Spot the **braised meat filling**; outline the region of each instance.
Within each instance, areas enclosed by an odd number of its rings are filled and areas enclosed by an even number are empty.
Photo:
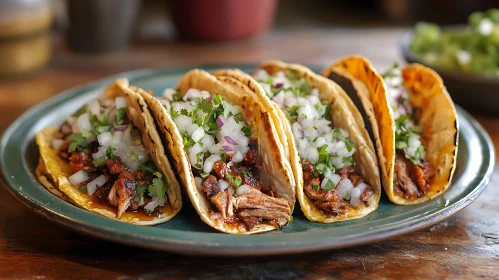
[[[262,167],[257,160],[256,145],[250,144],[250,149],[246,154],[241,162],[235,163],[220,161],[215,162],[212,172],[204,178],[201,184],[203,191],[212,204],[215,217],[220,217],[225,220],[229,220],[233,223],[237,221],[242,222],[249,231],[262,222],[279,225],[279,219],[289,220],[291,209],[288,203],[285,199],[275,197],[275,193],[262,183],[260,173]]]
[[[123,97],[119,97],[113,100],[109,99],[96,99],[83,106],[63,123],[51,144],[53,148],[57,150],[60,157],[67,161],[73,172],[68,180],[83,193],[90,195],[92,201],[109,208],[117,208],[117,218],[121,217],[125,211],[143,211],[147,214],[157,216],[162,213],[162,206],[167,202],[165,182],[161,173],[157,171],[150,158],[149,152],[143,146],[139,131],[131,125],[126,113],[127,100]]]
[[[236,227],[244,227],[248,230],[252,230],[261,223],[271,224],[279,227],[290,221],[291,209],[286,199],[278,198],[270,186],[265,185],[261,176],[262,167],[256,140],[251,138],[251,128],[243,118],[239,107],[232,105],[224,100],[221,95],[210,96],[206,91],[191,88],[184,94],[168,88],[160,100],[170,114],[183,140],[183,145],[192,168],[198,190],[204,193],[211,204],[211,218]]]
[[[261,68],[254,75],[265,91],[269,98],[281,108],[290,122],[294,138],[301,160],[304,182],[304,191],[306,196],[312,200],[315,207],[326,214],[335,216],[342,215],[353,209],[364,206],[368,206],[369,197],[374,193],[371,187],[365,184],[361,176],[355,172],[353,155],[356,151],[354,144],[349,138],[349,132],[339,127],[334,128],[331,119],[331,108],[329,103],[321,101],[319,89],[311,87],[304,78],[299,78],[294,71],[280,71],[271,75]]]
[[[419,125],[419,121],[421,109],[413,107],[409,99],[408,92],[401,83],[401,78],[400,69],[393,67],[384,75],[390,99],[390,103],[393,111],[395,122],[395,139],[396,155],[394,169],[394,190],[396,194],[408,200],[413,200],[424,196],[431,188],[430,178],[431,178],[432,169],[429,163],[425,158],[425,149],[424,140],[422,137],[423,127]]]

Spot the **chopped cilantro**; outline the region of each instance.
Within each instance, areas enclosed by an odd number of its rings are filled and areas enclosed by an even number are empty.
[[[202,99],[198,106],[198,108],[202,110],[202,111],[206,113],[210,113],[211,112],[213,108],[213,104],[205,99]]]
[[[251,134],[251,128],[248,126],[244,126],[241,130],[244,134],[245,136],[249,137]]]
[[[179,113],[172,108],[174,107],[170,107],[170,114],[173,119],[177,118],[179,115]]]
[[[116,112],[116,117],[115,115],[116,121],[117,124],[121,124],[123,122],[127,109],[126,107],[121,107],[123,108],[119,108]]]
[[[139,170],[142,172],[146,173],[153,174],[155,170],[153,165],[151,161],[148,161],[148,162],[140,164],[139,166]]]
[[[230,174],[228,173],[227,172],[225,177],[228,179],[230,179],[234,177]]]
[[[86,104],[84,105],[77,110],[74,115],[76,117],[78,117],[87,112],[88,106],[88,104]]]
[[[200,176],[203,180],[204,179],[210,175],[211,174],[207,173],[204,172],[200,174]]]
[[[395,77],[398,76],[394,72],[399,66],[397,62],[395,62],[389,70],[383,74],[382,75],[383,79],[391,77]]]
[[[79,133],[74,133],[70,135],[71,143],[69,147],[68,148],[68,153],[70,153],[74,151],[79,147],[84,153],[88,153],[87,144],[87,143],[84,137]]]
[[[148,209],[144,209],[146,213],[146,214],[150,216],[152,213],[152,211]]]
[[[323,189],[326,190],[331,190],[335,188],[335,184],[330,180],[328,180],[328,182],[326,184]]]
[[[292,122],[296,121],[298,113],[297,114],[297,110],[301,107],[299,105],[295,105],[287,108],[286,109],[288,112],[289,113],[291,122]]]
[[[188,151],[189,148],[195,144],[195,141],[192,139],[187,130],[184,130],[183,137],[183,144],[186,150]]]
[[[140,202],[141,199],[139,197],[135,197],[134,200],[134,202],[138,202],[136,203]]]
[[[109,159],[114,160],[115,158],[114,152],[115,153],[117,149],[115,147],[109,146],[108,147],[106,151],[106,155]]]
[[[99,167],[105,165],[106,159],[106,157],[99,157],[101,158],[97,158],[92,160],[92,164],[96,167]]]
[[[238,174],[237,176],[233,176],[231,182],[232,186],[237,189],[242,184],[242,180],[240,176]]]
[[[344,198],[345,200],[349,200],[351,196],[349,192],[347,191]]]
[[[87,192],[87,185],[83,185],[79,187],[79,190],[85,192]]]
[[[214,104],[218,105],[222,103],[223,99],[222,98],[219,94],[217,94],[214,99]]]
[[[315,184],[314,185],[313,183],[312,188],[314,191],[318,191],[319,189],[319,185]]]
[[[252,173],[248,170],[243,169],[239,172],[242,174],[246,176],[252,176]]]
[[[130,149],[129,150],[129,154],[131,159],[134,160],[138,158],[138,156],[136,152]]]
[[[227,154],[224,150],[220,155],[221,156],[221,160],[225,162],[227,161]]]
[[[81,133],[82,137],[87,138],[92,136],[95,134],[91,131],[84,131]]]
[[[97,134],[101,134],[110,130],[108,129],[111,127],[107,126],[97,126],[96,128]]]
[[[328,145],[326,144],[325,144],[320,147],[317,148],[319,155],[319,159],[317,163],[323,163],[327,166],[329,166],[329,162],[330,156],[329,152],[326,151],[326,149]]]
[[[166,192],[166,185],[163,179],[162,180],[163,175],[162,174],[158,172],[154,172],[154,176],[157,176],[153,180],[152,184],[148,186],[148,192],[150,197],[156,197],[159,199],[165,196]]]
[[[174,102],[177,101],[181,101],[182,99],[182,94],[180,92],[176,92],[176,93],[172,95],[172,97]]]
[[[326,105],[325,109],[324,116],[325,119],[329,119],[330,117],[330,113],[331,109],[329,105],[325,104]]]
[[[143,197],[146,189],[147,189],[147,185],[145,184],[143,184],[141,185],[136,188],[136,192],[139,197]]]

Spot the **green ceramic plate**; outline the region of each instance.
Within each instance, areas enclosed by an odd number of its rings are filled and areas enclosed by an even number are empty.
[[[127,77],[133,84],[160,94],[164,88],[174,86],[182,74],[193,68],[198,67],[209,71],[220,68],[237,67],[250,72],[256,65],[219,65],[203,66],[199,65],[174,69],[160,70],[143,70],[125,73],[89,84],[71,89],[29,110],[13,123],[3,135],[0,150],[0,164],[2,168],[3,180],[12,194],[30,208],[50,220],[79,232],[112,241],[148,248],[187,254],[224,255],[263,255],[312,251],[340,248],[373,242],[426,227],[450,216],[471,203],[483,190],[489,181],[495,159],[493,146],[484,129],[463,110],[458,109],[460,121],[460,137],[458,161],[453,183],[445,194],[430,202],[414,206],[397,206],[389,202],[384,195],[381,199],[378,210],[364,218],[352,221],[327,224],[308,222],[297,206],[295,210],[293,223],[282,230],[248,236],[229,235],[216,232],[201,221],[188,201],[185,201],[183,209],[177,216],[167,223],[150,227],[132,225],[99,216],[76,207],[57,198],[44,189],[38,182],[34,172],[39,154],[34,138],[37,131],[48,125],[58,125],[80,105],[99,95],[103,87],[118,77]]]

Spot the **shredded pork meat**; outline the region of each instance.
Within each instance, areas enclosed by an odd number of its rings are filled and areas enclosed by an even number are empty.
[[[313,164],[308,161],[302,161],[302,166],[304,181],[304,189],[305,193],[313,202],[315,206],[326,214],[336,216],[345,214],[351,207],[349,202],[338,196],[337,190],[324,190],[319,187],[314,190],[314,186],[320,186],[321,182],[320,175],[315,170]],[[364,181],[361,176],[357,174],[354,168],[350,166],[339,169],[336,173],[340,175],[341,179],[348,178],[354,186],[356,186]],[[366,204],[370,196],[374,193],[372,189],[366,187],[359,199]]]
[[[396,156],[394,170],[394,190],[406,199],[413,200],[424,195],[429,189],[429,179],[431,171],[428,161],[423,161],[423,167],[418,166],[413,164],[410,160],[405,158],[403,152],[399,152]]]

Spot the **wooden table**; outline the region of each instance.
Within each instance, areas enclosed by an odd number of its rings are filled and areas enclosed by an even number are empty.
[[[0,203],[2,211],[0,218],[0,278],[11,277],[29,279],[103,278],[134,279],[139,277],[146,279],[158,277],[173,278],[212,279],[218,276],[230,279],[257,278],[298,279],[320,277],[361,278],[392,278],[396,279],[419,278],[499,278],[499,168],[496,168],[490,185],[472,205],[445,221],[426,229],[371,245],[329,252],[290,256],[245,259],[225,258],[191,258],[133,248],[106,242],[75,233],[47,221],[30,211],[0,187]],[[54,58],[50,66],[31,76],[9,81],[0,81],[0,134],[25,110],[65,89],[115,73],[145,67],[167,67],[193,63],[244,62],[255,62],[272,58],[286,61],[325,65],[345,55],[359,53],[368,57],[379,69],[386,69],[395,59],[400,61],[396,43],[404,31],[397,29],[354,30],[340,29],[289,33],[277,31],[257,38],[234,42],[202,44],[174,42],[139,44],[128,50],[117,53],[93,56],[73,54],[64,49],[56,36]],[[499,145],[499,118],[476,116],[490,134],[497,149]]]

